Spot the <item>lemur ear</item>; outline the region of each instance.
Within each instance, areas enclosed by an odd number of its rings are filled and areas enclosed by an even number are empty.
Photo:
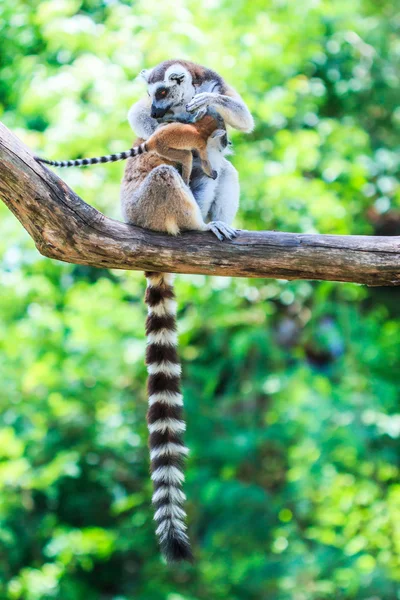
[[[171,73],[168,77],[169,81],[175,81],[180,85],[185,79],[185,74],[183,73]]]
[[[217,138],[222,137],[227,134],[225,129],[217,129],[211,134],[211,138]]]
[[[140,72],[139,77],[142,79],[147,83],[152,69],[144,69]]]

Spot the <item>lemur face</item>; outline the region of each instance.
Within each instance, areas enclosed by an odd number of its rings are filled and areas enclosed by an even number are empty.
[[[169,112],[173,112],[175,108],[180,107],[181,109],[192,99],[195,94],[195,88],[192,82],[192,76],[183,66],[178,63],[169,67],[166,72],[163,79],[155,82],[148,82],[151,71],[142,71],[141,75],[144,77],[148,84],[148,93],[152,100],[151,111],[151,118],[160,119]]]

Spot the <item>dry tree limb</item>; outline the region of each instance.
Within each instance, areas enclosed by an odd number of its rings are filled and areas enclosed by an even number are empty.
[[[121,223],[105,216],[79,198],[66,184],[51,171],[35,161],[31,152],[0,122],[0,197],[14,214],[32,237],[40,253],[48,257],[72,263],[111,268],[229,276],[292,279],[315,279],[361,283],[373,286],[394,286],[400,284],[400,237],[313,235],[263,231],[242,231],[233,242],[220,242],[210,233],[189,232],[176,237],[158,233]]]

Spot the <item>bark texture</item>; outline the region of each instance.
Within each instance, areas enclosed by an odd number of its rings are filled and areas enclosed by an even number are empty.
[[[131,226],[106,217],[81,199],[54,173],[34,160],[33,154],[0,122],[0,197],[15,215],[33,239],[40,253],[48,257],[67,262],[108,268],[245,277],[292,279],[312,279],[353,282],[376,286],[394,286],[400,284],[400,237],[317,235],[311,235],[266,231],[242,231],[233,242],[220,242],[210,233],[190,232],[174,237]]]

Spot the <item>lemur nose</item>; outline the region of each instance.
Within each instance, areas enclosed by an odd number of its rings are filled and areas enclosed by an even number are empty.
[[[166,108],[162,108],[152,105],[151,108],[151,117],[156,119],[164,117],[165,115],[168,111],[168,107]]]

